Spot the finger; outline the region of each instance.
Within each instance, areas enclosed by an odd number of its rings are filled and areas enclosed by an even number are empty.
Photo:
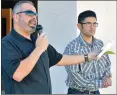
[[[106,87],[108,87],[108,79],[106,79],[105,86]]]
[[[105,83],[103,83],[102,87],[105,88]]]
[[[43,34],[42,32],[40,36],[44,37],[45,35],[44,31]]]
[[[111,79],[108,79],[108,86],[111,86],[112,84],[112,83]]]
[[[102,88],[105,88],[105,85],[103,85]]]
[[[105,81],[104,80],[102,86],[104,89],[105,85]]]
[[[107,81],[106,84],[107,87],[111,85],[111,81],[110,78],[106,78]]]
[[[103,82],[103,83],[102,87],[105,88],[106,88],[106,82],[107,84],[106,77]]]
[[[110,80],[107,78],[106,87],[110,86],[111,84]]]
[[[44,31],[43,33],[39,34],[41,35],[38,34],[38,36],[42,37],[46,36],[45,35]]]
[[[106,88],[107,88],[107,85],[105,84],[101,87]]]

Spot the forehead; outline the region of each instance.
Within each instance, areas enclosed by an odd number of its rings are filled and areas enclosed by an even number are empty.
[[[86,22],[96,22],[96,18],[94,17],[88,17],[83,20]]]
[[[32,4],[28,3],[24,3],[23,5],[22,3],[21,9],[22,7],[22,11],[29,10],[33,10],[31,11],[36,12],[36,10],[34,6]]]

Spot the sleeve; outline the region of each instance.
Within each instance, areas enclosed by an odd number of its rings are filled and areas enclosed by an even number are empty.
[[[47,49],[48,53],[49,61],[49,67],[50,67],[57,64],[61,59],[62,59],[63,55],[57,52],[53,46],[49,45]]]
[[[112,76],[111,71],[111,62],[108,54],[104,54],[102,57],[104,64],[106,64],[105,67],[106,68],[104,74],[104,76]],[[103,41],[102,41],[98,39],[100,43],[100,47],[103,47],[104,45]]]
[[[13,46],[11,42],[7,41],[2,41],[2,52],[1,53],[2,57],[2,61],[0,62],[2,62],[1,66],[4,71],[4,73],[5,71],[7,75],[8,75],[11,79],[14,73],[18,67],[20,63],[22,57],[20,53],[17,53],[19,52],[15,49],[17,48]]]
[[[106,55],[105,53],[104,58],[106,61],[106,65],[105,69],[106,67],[104,74],[106,76],[110,76],[111,77],[112,76],[111,69],[111,62],[109,57],[107,53]]]

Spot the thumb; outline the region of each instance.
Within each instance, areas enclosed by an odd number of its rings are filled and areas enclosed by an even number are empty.
[[[42,32],[40,36],[42,37],[46,36],[45,35],[44,31],[43,34]]]
[[[39,34],[38,32],[38,36],[39,38]]]

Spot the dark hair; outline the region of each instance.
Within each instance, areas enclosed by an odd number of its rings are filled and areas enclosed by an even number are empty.
[[[81,12],[78,17],[78,23],[82,23],[85,19],[85,18],[90,17],[95,17],[97,21],[96,13],[95,12],[90,10],[86,10],[86,11]]]

